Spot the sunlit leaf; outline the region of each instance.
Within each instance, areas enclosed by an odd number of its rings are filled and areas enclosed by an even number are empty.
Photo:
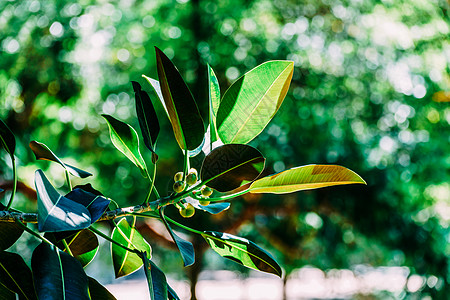
[[[288,90],[293,73],[294,64],[290,61],[269,61],[258,66],[246,73],[230,86],[222,98],[217,114],[217,121],[218,135],[225,144],[234,143],[239,143],[246,144],[258,135],[266,126],[273,117],[281,105]]]
[[[33,283],[33,279],[31,271],[24,261],[22,257],[17,254],[4,251],[0,251],[0,285],[4,285],[6,287],[10,290],[18,294],[21,299],[37,299],[37,298]]]
[[[210,231],[205,231],[202,235],[213,250],[223,257],[229,259],[249,268],[265,272],[274,274],[281,277],[282,273],[281,267],[278,264],[269,253],[254,243],[244,238],[225,233]]]
[[[10,155],[13,159],[16,145],[15,137],[7,125],[1,120],[0,121],[0,146],[6,150]]]
[[[228,202],[212,203],[206,206],[202,205],[199,204],[199,201],[194,199],[190,197],[186,197],[184,200],[194,206],[197,210],[201,210],[207,212],[211,214],[217,214],[228,209],[229,209],[230,205],[232,205]],[[206,199],[204,200],[209,200],[207,199]]]
[[[129,125],[116,119],[111,116],[103,114],[103,116],[107,122],[110,130],[110,137],[112,142],[117,149],[121,152],[132,162],[140,169],[142,175],[145,177],[147,176],[146,167],[144,159],[143,159],[139,150],[139,141],[138,136],[135,130]]]
[[[144,143],[148,149],[154,153],[155,151],[155,146],[158,136],[160,129],[158,118],[150,98],[146,92],[142,90],[140,84],[134,81],[132,81],[133,88],[135,93],[136,107],[136,111],[140,127],[142,132]]]
[[[81,188],[74,188],[72,191],[65,195],[66,198],[71,200],[77,203],[81,204],[87,208],[90,214],[91,218],[91,223],[93,223],[99,219],[103,214],[110,204],[110,200],[102,196],[99,196],[92,193],[86,191]]]
[[[164,208],[161,208],[159,212],[160,213],[160,217],[167,229],[175,243],[182,257],[184,263],[184,267],[192,265],[195,261],[195,254],[193,246],[190,242],[185,240],[180,237],[173,231],[171,227],[166,220],[164,214]]]
[[[62,167],[66,169],[73,175],[81,178],[85,178],[91,176],[92,176],[92,174],[70,165],[63,162],[48,148],[45,144],[34,141],[29,142],[29,146],[32,150],[37,160],[38,159],[43,160],[47,160],[59,163]]]
[[[219,83],[215,74],[215,73],[208,63],[208,88],[209,94],[208,92],[209,100],[209,134],[210,138],[209,141],[210,151],[212,151],[212,145],[218,138],[216,121],[217,113],[219,107],[220,101],[220,90]]]
[[[256,149],[250,146],[241,144],[227,144],[219,147],[210,152],[205,158],[200,172],[202,181],[207,182],[206,185],[221,192],[226,192],[238,188],[243,184],[251,181],[257,178],[264,168],[265,159],[261,153]]]
[[[135,218],[133,218],[133,224],[130,225],[126,219],[122,218],[113,230],[111,237],[113,240],[131,249],[137,246],[137,250],[144,251],[148,254],[149,260],[151,256],[151,247],[137,230],[135,226]],[[124,249],[116,244],[112,243],[111,248],[113,262],[116,278],[128,275],[136,271],[142,267],[143,262],[140,256]]]
[[[165,111],[168,118],[170,119],[168,111],[161,91],[161,87],[159,81],[151,78],[144,75],[141,76],[146,79],[149,83],[152,89],[157,96]]]
[[[181,149],[186,150],[194,150],[202,143],[205,131],[203,121],[195,101],[189,89],[176,68],[167,56],[159,49],[155,47],[156,51],[157,67],[158,75],[162,93],[168,112],[170,121],[177,141]]]
[[[31,262],[35,287],[39,299],[89,299],[88,284],[88,279],[79,261],[68,254],[59,250],[55,247],[43,242],[34,249]]]
[[[91,223],[91,218],[90,213],[86,207],[59,194],[56,190],[50,183],[41,170],[37,170],[35,174],[35,183],[38,201],[38,229],[42,232],[51,232],[77,230],[89,227]]]
[[[250,193],[277,193],[275,194],[289,193],[303,190],[307,190],[337,185],[356,184],[366,184],[364,180],[356,173],[344,167],[335,165],[308,165],[294,168],[269,176],[257,180],[250,185]]]
[[[163,272],[149,259],[144,256],[143,257],[144,268],[146,276],[149,289],[150,297],[151,300],[164,300],[168,299],[167,282],[166,278]]]
[[[102,285],[96,280],[92,277],[88,277],[89,283],[89,293],[91,298],[89,299],[94,300],[116,300],[116,298]]]

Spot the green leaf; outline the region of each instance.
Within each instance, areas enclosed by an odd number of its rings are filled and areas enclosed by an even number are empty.
[[[94,258],[98,251],[99,245],[97,237],[94,233],[87,229],[83,229],[70,237],[66,239],[66,244],[67,243],[74,257],[80,262],[83,267],[87,266]],[[61,241],[58,246],[61,250],[66,251],[64,246]]]
[[[102,196],[96,195],[81,188],[74,188],[72,191],[65,195],[66,198],[71,200],[82,205],[87,208],[90,214],[91,219],[91,223],[96,222],[103,214],[110,204],[110,200]]]
[[[88,279],[79,261],[71,256],[44,242],[43,242],[34,249],[32,256],[31,263],[37,295],[39,299],[89,299],[88,284]]]
[[[209,100],[209,118],[210,142],[209,147],[210,145],[210,151],[212,151],[212,145],[218,138],[216,122],[216,118],[220,103],[220,90],[219,83],[215,74],[212,68],[211,68],[209,64],[207,65],[208,71],[208,86],[209,94],[208,92]]]
[[[111,237],[113,240],[131,249],[136,248],[141,251],[146,251],[150,260],[151,254],[151,247],[145,240],[137,230],[135,226],[135,218],[133,218],[133,224],[130,225],[125,218],[122,218],[113,230]],[[113,262],[116,278],[128,275],[136,271],[142,267],[143,263],[141,257],[135,253],[128,251],[117,245],[112,242],[111,249]]]
[[[14,160],[14,155],[16,144],[16,143],[14,135],[6,124],[1,120],[0,121],[0,146],[2,147],[9,153],[13,160]]]
[[[144,253],[142,258],[144,265],[145,272],[149,289],[150,297],[151,300],[164,300],[168,299],[167,281],[164,274],[151,260],[146,258]]]
[[[232,205],[228,202],[212,203],[206,206],[200,205],[198,200],[196,200],[191,197],[185,197],[184,200],[194,206],[197,210],[201,210],[207,212],[211,214],[217,214],[228,209]],[[204,199],[207,200],[209,199]]]
[[[180,299],[176,293],[170,285],[167,285],[168,291],[168,299],[171,300],[180,300]]]
[[[12,246],[20,237],[24,231],[22,227],[16,223],[4,222],[0,222],[0,251],[5,250]],[[5,206],[3,206],[0,202],[0,210],[4,210]]]
[[[116,300],[116,298],[102,285],[96,280],[92,277],[88,277],[89,283],[89,292],[91,299],[92,300]]]
[[[273,193],[277,194],[288,193],[304,190],[308,190],[337,185],[356,184],[366,184],[366,182],[356,173],[344,167],[335,165],[307,165],[294,168],[269,176],[257,180],[250,185],[250,193]]]
[[[110,130],[110,137],[112,142],[117,149],[121,152],[132,162],[140,169],[141,173],[144,177],[147,177],[147,171],[144,159],[142,157],[139,150],[139,141],[138,136],[135,130],[129,125],[116,119],[111,116],[103,114],[102,116],[106,119],[108,125]]]
[[[288,61],[269,61],[258,66],[246,73],[230,86],[222,98],[217,114],[217,121],[218,135],[225,144],[234,143],[239,143],[246,144],[256,137],[266,126],[273,117],[281,105],[288,90],[293,73],[294,62]]]
[[[167,116],[170,119],[168,111],[166,106],[164,100],[162,93],[161,88],[159,81],[151,78],[144,75],[141,76],[146,79],[150,85],[153,91],[157,96],[157,97],[162,105]]]
[[[16,300],[16,294],[6,287],[6,286],[2,284],[1,279],[0,281],[0,300]]]
[[[244,184],[257,178],[264,168],[265,159],[261,153],[256,149],[250,146],[241,144],[228,144],[216,148],[208,154],[205,158],[200,172],[202,181],[204,181],[207,186],[215,189],[221,192],[226,192],[237,188]]]
[[[229,259],[249,268],[265,272],[274,274],[281,277],[282,273],[281,267],[278,264],[269,253],[254,243],[244,238],[225,233],[210,231],[204,231],[202,235],[213,250],[223,257]]]
[[[29,146],[32,150],[37,160],[47,160],[59,163],[63,168],[68,170],[72,175],[82,178],[86,178],[87,177],[92,176],[92,174],[88,172],[82,170],[68,164],[66,164],[59,159],[45,144],[37,142],[38,141],[30,141]]]
[[[136,111],[138,118],[139,124],[143,135],[144,143],[149,150],[155,153],[155,146],[158,136],[160,129],[158,118],[150,98],[146,92],[142,90],[140,84],[134,81],[132,81],[133,88],[135,93],[136,107]]]
[[[5,251],[0,251],[0,285],[4,285],[6,287],[10,290],[19,295],[20,299],[37,299],[35,289],[33,283],[33,277],[31,271],[24,261],[20,255],[14,253],[10,253]]]
[[[35,183],[38,201],[38,229],[42,232],[55,232],[62,231],[77,230],[89,227],[91,223],[91,217],[90,213],[86,207],[59,194],[56,190],[50,183],[41,170],[37,170],[35,173]]]
[[[168,111],[170,121],[177,141],[181,149],[186,150],[194,150],[202,143],[205,131],[203,121],[195,101],[189,89],[176,68],[167,56],[159,49],[155,47],[156,51],[157,67],[158,75],[161,87],[162,95]]]
[[[164,207],[159,210],[160,217],[171,236],[177,247],[178,248],[183,260],[185,268],[187,266],[188,266],[192,265],[195,261],[195,254],[194,249],[192,243],[183,239],[176,234],[175,233],[170,226],[165,218],[164,211]]]

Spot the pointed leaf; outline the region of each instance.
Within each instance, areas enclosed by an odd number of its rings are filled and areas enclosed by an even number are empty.
[[[167,285],[168,291],[168,299],[171,300],[180,300],[180,299],[176,293],[170,285]]]
[[[97,237],[93,232],[87,229],[83,229],[77,233],[66,240],[67,243],[74,257],[80,262],[83,267],[87,266],[94,258],[98,251],[99,245]],[[59,248],[64,251],[65,249],[63,245]]]
[[[32,150],[37,160],[47,160],[59,163],[62,167],[66,169],[73,175],[81,178],[85,178],[91,176],[92,176],[92,174],[67,164],[63,163],[45,144],[37,142],[38,141],[30,141],[29,146]]]
[[[194,249],[192,243],[183,239],[176,234],[175,233],[170,226],[166,220],[164,214],[164,207],[159,210],[160,217],[167,229],[175,243],[182,257],[184,263],[184,267],[192,265],[195,261],[195,254]]]
[[[168,110],[164,101],[163,95],[162,94],[161,87],[159,81],[151,78],[144,75],[141,76],[146,79],[149,83],[152,88],[152,89],[157,96],[163,107],[165,111],[168,118],[170,119],[169,115]]]
[[[4,148],[10,155],[13,159],[15,150],[16,144],[16,143],[14,135],[6,124],[1,120],[0,121],[0,147]]]
[[[4,222],[0,222],[0,251],[5,250],[12,246],[20,237],[24,231],[22,227],[16,223]],[[0,203],[0,211],[5,209],[6,207],[4,205]]]
[[[225,233],[210,231],[205,231],[202,235],[213,250],[223,257],[229,259],[249,268],[265,272],[274,274],[281,277],[282,273],[281,267],[278,264],[269,253],[254,243],[246,239]]]
[[[132,162],[140,169],[142,175],[146,177],[147,172],[145,162],[142,157],[139,150],[139,141],[138,136],[135,130],[129,125],[116,119],[111,116],[103,114],[103,116],[107,122],[110,130],[110,137],[112,142],[117,149],[121,152]]]
[[[208,93],[209,99],[209,118],[210,142],[209,147],[210,145],[210,151],[212,151],[212,145],[218,138],[216,121],[217,113],[220,103],[220,90],[219,83],[215,74],[215,73],[208,63],[208,83],[209,95]]]
[[[205,131],[202,119],[196,103],[189,89],[176,68],[167,56],[159,49],[155,47],[156,51],[157,67],[158,75],[161,87],[162,94],[169,114],[169,118],[177,141],[181,149],[186,150],[195,150],[202,142]]]
[[[135,226],[135,218],[133,218],[133,224],[130,225],[125,218],[122,218],[113,230],[111,237],[113,240],[131,249],[135,247],[141,251],[145,251],[151,258],[151,247],[145,240],[137,230]],[[113,243],[111,245],[112,256],[116,279],[117,278],[128,275],[136,271],[142,267],[143,263],[141,257],[134,253],[128,251]]]
[[[116,300],[116,298],[102,285],[96,280],[92,277],[88,277],[89,283],[89,292],[91,299],[92,300]]]
[[[37,299],[37,298],[33,283],[33,279],[31,271],[24,261],[22,257],[17,254],[4,251],[0,251],[0,286],[2,284],[10,290],[18,294],[21,299]]]
[[[243,184],[251,181],[257,178],[264,168],[265,159],[261,153],[256,149],[250,146],[241,144],[227,144],[219,147],[210,152],[205,158],[200,172],[202,181],[204,181],[207,186],[215,189],[221,192],[226,192],[238,188]]]
[[[88,279],[80,263],[70,255],[59,250],[55,247],[43,242],[34,249],[32,257],[31,263],[36,290],[39,299],[89,299],[88,284]]]
[[[90,214],[91,218],[91,223],[96,222],[103,214],[110,204],[110,200],[102,196],[98,196],[84,190],[80,188],[75,188],[64,197],[71,200],[77,203],[81,204],[87,208]]]
[[[165,275],[152,261],[146,258],[144,253],[143,259],[144,267],[146,276],[149,289],[150,297],[151,300],[164,300],[168,299],[167,282]]]
[[[35,174],[35,183],[38,201],[38,229],[42,232],[53,232],[62,231],[77,230],[89,227],[91,223],[91,217],[90,213],[86,207],[67,198],[60,195],[50,183],[41,170],[37,170]]]
[[[196,209],[201,210],[207,212],[211,214],[217,214],[228,209],[229,209],[230,205],[232,205],[228,202],[212,203],[206,206],[202,205],[199,204],[199,201],[194,199],[190,197],[186,197],[184,200],[194,206]],[[204,199],[207,200],[209,199]]]
[[[239,143],[246,144],[256,137],[266,126],[273,117],[281,105],[288,90],[293,73],[294,64],[290,61],[269,61],[258,66],[246,73],[230,86],[222,98],[217,114],[217,121],[218,135],[225,144],[234,143]]]
[[[325,187],[338,185],[353,184],[357,183],[362,184],[366,184],[364,180],[356,173],[344,167],[335,165],[308,165],[294,168],[269,176],[257,180],[250,185],[250,193],[273,193],[277,194],[288,193]]]
[[[141,88],[140,84],[134,81],[132,81],[133,88],[135,93],[136,107],[136,111],[138,119],[145,145],[150,151],[155,152],[155,145],[160,129],[160,128],[157,116],[149,95],[144,91]]]

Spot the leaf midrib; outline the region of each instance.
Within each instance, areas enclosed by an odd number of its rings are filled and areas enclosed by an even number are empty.
[[[2,263],[0,263],[0,265],[2,268],[7,274],[19,289],[24,297],[26,297],[26,299],[29,299],[25,292],[24,292],[20,286],[9,271],[6,269]],[[13,291],[12,291],[13,293],[15,292]]]

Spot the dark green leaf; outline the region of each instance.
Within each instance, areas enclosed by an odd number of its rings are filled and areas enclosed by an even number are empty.
[[[159,212],[161,220],[162,220],[167,229],[175,243],[182,257],[184,263],[184,267],[192,265],[195,261],[195,254],[194,249],[192,243],[181,238],[174,232],[166,220],[164,214],[164,208],[161,208]]]
[[[98,196],[84,190],[80,188],[75,188],[64,197],[71,200],[77,203],[81,204],[87,208],[90,214],[91,218],[91,223],[96,222],[103,214],[109,205],[110,204],[110,200],[102,196]]]
[[[196,209],[201,210],[207,212],[211,214],[217,214],[228,209],[230,209],[229,208],[231,204],[229,202],[211,203],[209,205],[205,206],[199,204],[199,201],[194,199],[190,197],[186,197],[185,200],[196,208]],[[207,200],[209,199],[204,199]]]
[[[113,240],[131,249],[136,248],[141,251],[145,251],[148,255],[150,260],[151,254],[151,247],[145,240],[137,230],[135,226],[135,218],[133,218],[133,224],[130,226],[126,219],[122,218],[113,230],[111,237]],[[136,254],[126,250],[112,242],[111,246],[112,256],[116,279],[117,278],[128,275],[136,271],[142,267],[143,263],[141,257]]]
[[[264,168],[265,159],[261,153],[256,149],[250,146],[241,144],[227,144],[219,147],[210,152],[205,158],[200,172],[202,181],[207,182],[206,185],[221,192],[226,192],[237,188],[246,183],[250,182],[258,177]]]
[[[6,286],[2,284],[1,279],[0,281],[0,300],[16,300],[16,294],[6,287]]]
[[[216,121],[217,113],[220,103],[220,90],[219,83],[215,74],[212,68],[208,65],[208,83],[209,95],[208,93],[209,99],[209,124],[210,142],[209,147],[210,145],[210,151],[212,151],[212,145],[218,138]]]
[[[16,145],[16,143],[14,135],[5,123],[1,120],[0,121],[0,146],[4,148],[10,155],[12,159],[14,158],[14,154]]]
[[[145,272],[149,289],[150,297],[151,300],[164,300],[168,299],[167,282],[166,278],[163,272],[150,260],[143,254],[142,260],[143,260]]]
[[[139,141],[138,136],[135,130],[129,125],[116,119],[111,116],[103,114],[103,116],[107,122],[110,130],[110,137],[112,142],[117,149],[121,152],[132,162],[140,169],[142,175],[146,178],[147,174],[145,162],[142,157],[139,150]]]
[[[88,277],[89,283],[89,292],[91,299],[92,300],[116,300],[116,298],[102,285],[96,280],[92,277]]]
[[[168,112],[170,121],[177,141],[181,149],[186,150],[194,150],[202,143],[205,131],[203,121],[195,101],[189,89],[176,68],[167,56],[160,50],[160,49],[156,48],[157,69],[162,93]]]
[[[135,93],[136,107],[136,111],[140,127],[143,135],[144,143],[150,151],[155,152],[155,144],[157,140],[160,129],[158,118],[150,98],[146,92],[142,90],[140,84],[134,81],[132,81],[133,88]]]
[[[77,185],[72,189],[76,189],[79,188],[85,191],[93,194],[99,196],[104,196],[101,192],[92,187],[93,186],[89,183],[87,184],[81,185]]]
[[[37,170],[35,174],[35,183],[38,201],[38,229],[42,232],[52,232],[77,230],[89,227],[91,223],[91,218],[90,213],[86,207],[67,198],[60,195],[50,183],[41,170]]]
[[[304,190],[308,190],[337,185],[354,184],[366,184],[364,180],[356,173],[344,167],[335,165],[308,165],[294,168],[269,176],[257,180],[250,185],[250,193],[273,193],[277,194],[288,193]]]
[[[258,66],[246,73],[230,86],[222,98],[217,114],[217,122],[218,134],[220,138],[225,144],[236,143],[246,144],[258,135],[266,126],[273,117],[281,105],[288,90],[293,73],[294,62],[288,61],[269,61]]]
[[[97,237],[94,233],[87,229],[83,229],[70,237],[66,239],[66,244],[67,243],[73,255],[82,265],[84,267],[90,263],[93,259],[98,251],[99,245]],[[60,242],[58,245],[59,248],[64,251],[65,249],[64,245]]]
[[[89,299],[88,284],[88,279],[79,261],[68,254],[61,251],[55,247],[43,242],[34,249],[32,257],[31,263],[36,290],[39,299],[69,299],[73,300],[82,299]]]
[[[24,231],[22,227],[15,223],[4,222],[0,222],[0,251],[5,250],[12,246],[20,237]],[[0,210],[4,210],[4,205],[0,204]]]
[[[2,284],[10,290],[18,294],[21,299],[37,299],[33,283],[33,279],[31,271],[24,261],[20,255],[14,253],[10,253],[5,251],[0,251],[0,284]]]
[[[167,284],[168,294],[168,299],[171,300],[180,300],[180,299],[176,293],[169,284],[168,286]]]
[[[229,259],[249,268],[265,272],[274,274],[281,277],[282,273],[281,267],[278,264],[269,253],[254,243],[246,239],[225,233],[210,231],[205,231],[202,235],[213,250],[223,257]]]
[[[92,174],[88,172],[82,170],[70,165],[66,164],[59,159],[45,144],[34,141],[29,142],[29,146],[32,150],[37,160],[47,160],[59,163],[62,167],[66,169],[73,175],[81,178],[85,178],[91,176],[92,176]]]

